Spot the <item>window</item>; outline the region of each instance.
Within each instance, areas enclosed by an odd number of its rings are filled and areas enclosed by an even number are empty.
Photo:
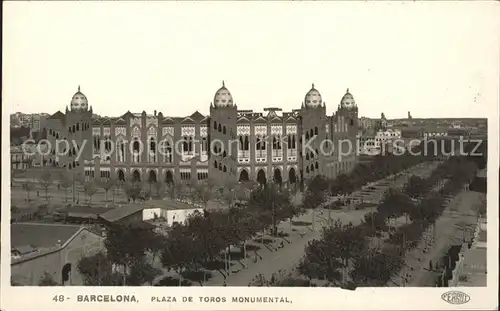
[[[217,168],[218,166],[217,161],[214,161],[214,168]]]
[[[214,121],[214,130],[217,130],[217,123],[218,122]]]
[[[226,128],[224,125],[223,130],[223,134],[226,134]]]
[[[315,168],[318,169],[319,167],[318,162],[315,163]]]
[[[222,128],[220,124],[218,126],[218,132],[221,132],[222,130]]]
[[[76,126],[76,131],[79,131],[79,123],[77,123]]]
[[[315,127],[314,130],[315,135],[318,135],[318,127]]]
[[[224,164],[223,171],[223,172],[227,172],[227,169],[225,165]]]

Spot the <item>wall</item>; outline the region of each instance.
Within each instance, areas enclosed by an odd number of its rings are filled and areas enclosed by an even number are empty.
[[[201,213],[203,213],[203,209],[201,208],[197,208],[199,209],[188,209],[170,210],[166,211],[166,215],[165,217],[167,220],[168,225],[172,225],[174,221],[182,223],[183,222],[191,215],[197,211]]]
[[[143,210],[143,215],[142,213],[143,219],[144,221],[154,219],[156,213],[157,217],[161,217],[163,213],[162,214],[163,210],[160,208],[149,208]]]
[[[82,230],[69,243],[66,247],[58,251],[13,264],[11,266],[11,270],[12,280],[17,283],[23,285],[37,285],[46,272],[50,274],[55,282],[62,284],[62,267],[68,263],[72,266],[70,279],[67,285],[83,285],[80,273],[78,273],[77,268],[78,261],[82,258],[104,249],[104,238],[87,230]]]

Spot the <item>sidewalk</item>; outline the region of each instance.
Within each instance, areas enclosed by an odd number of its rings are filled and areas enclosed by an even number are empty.
[[[420,253],[421,261],[414,269],[412,277],[406,286],[415,287],[434,286],[435,282],[436,272],[428,271],[429,261],[432,260],[434,266],[441,261],[442,258],[447,252],[452,245],[462,244],[464,234],[462,225],[472,225],[476,223],[476,217],[472,209],[473,204],[478,200],[481,194],[473,192],[462,192],[450,201],[443,214],[436,222],[436,236],[434,244],[427,253]],[[449,213],[449,211],[456,209],[457,213]],[[423,240],[418,248],[422,249]]]

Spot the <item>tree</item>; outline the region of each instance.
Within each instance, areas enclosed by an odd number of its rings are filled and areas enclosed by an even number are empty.
[[[353,271],[351,272],[351,276],[356,285],[361,286],[369,286],[373,287],[378,286],[385,286],[394,274],[402,268],[404,262],[401,256],[394,252],[383,252],[371,251],[358,258],[355,262]]]
[[[250,196],[249,207],[255,209],[260,212],[261,218],[265,224],[270,224],[272,227],[272,235],[275,236],[277,232],[277,225],[280,221],[284,220],[297,213],[298,209],[291,204],[289,195],[284,191],[280,190],[278,186],[274,184],[267,184],[263,187],[260,187],[253,190]]]
[[[207,184],[200,184],[196,187],[197,195],[197,196],[204,205],[206,211],[207,208],[207,205],[209,201],[212,197],[212,188]]]
[[[132,199],[133,202],[136,203],[135,202],[140,195],[142,190],[142,185],[141,187],[140,183],[134,182],[127,182],[124,187],[126,195],[129,200]]]
[[[124,269],[124,282],[126,279],[127,270],[135,265],[144,258],[146,251],[150,250],[154,250],[161,247],[159,241],[160,237],[150,229],[146,229],[123,225],[110,225],[107,229],[107,233],[105,243],[104,242],[107,252],[107,256],[112,263],[122,265]]]
[[[59,283],[55,282],[52,276],[52,275],[47,272],[45,272],[43,276],[41,278],[38,283],[38,286],[57,286],[58,284]]]
[[[44,171],[41,176],[41,183],[43,187],[45,190],[45,196],[47,202],[48,200],[48,189],[51,185],[53,183],[52,174],[48,171]]]
[[[169,237],[163,246],[161,258],[162,265],[167,268],[174,269],[179,275],[179,287],[182,283],[182,271],[197,260],[201,260],[199,244],[190,233],[188,227],[176,223],[172,227],[169,233]]]
[[[117,274],[113,272],[113,264],[105,254],[100,252],[91,256],[81,258],[78,263],[77,267],[78,271],[82,276],[84,285],[89,286],[113,286],[122,285],[122,277]]]
[[[89,180],[91,181],[84,182],[84,184],[83,185],[85,194],[87,195],[89,199],[88,203],[91,204],[91,200],[94,194],[97,192],[98,188],[96,182],[93,180]]]
[[[127,284],[130,286],[141,286],[146,283],[152,287],[155,277],[161,274],[161,271],[153,267],[143,259],[134,263],[130,270],[130,274],[127,278]]]
[[[417,199],[427,191],[425,180],[424,180],[418,176],[414,175],[413,176],[412,175],[406,184],[405,184],[403,192],[413,199]]]
[[[324,228],[320,239],[309,242],[305,249],[305,255],[298,267],[298,271],[311,279],[316,278],[325,279],[331,282],[340,282],[342,284],[346,284],[347,271],[349,262],[358,258],[366,246],[366,242],[364,238],[363,231],[351,224],[343,225],[340,221],[336,221],[333,226]]]
[[[160,199],[163,199],[163,195],[165,190],[165,184],[161,182],[158,182],[154,183],[155,188],[157,197]]]
[[[391,221],[391,220],[400,216],[405,215],[409,216],[412,212],[415,206],[408,196],[396,189],[391,188],[386,191],[383,198],[381,202],[378,207],[378,211],[383,218]]]
[[[65,202],[69,201],[67,196],[68,190],[72,185],[72,181],[68,178],[66,174],[61,174],[60,179],[60,186],[64,189],[65,195]]]
[[[340,194],[344,196],[344,204],[345,206],[345,201],[347,196],[351,194],[355,189],[355,186],[349,176],[345,174],[340,174],[337,179],[337,183],[339,184],[339,194]]]
[[[116,186],[117,183],[115,179],[111,178],[110,179],[102,180],[101,179],[100,186],[104,189],[105,193],[105,201],[108,201],[108,193],[112,188]]]
[[[30,192],[34,190],[35,188],[33,184],[28,182],[29,183],[24,183],[23,186],[24,190],[26,190],[27,195],[27,199],[28,203],[31,201],[30,196]]]

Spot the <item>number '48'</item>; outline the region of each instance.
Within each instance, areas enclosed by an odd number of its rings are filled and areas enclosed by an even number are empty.
[[[63,302],[65,300],[65,296],[63,295],[55,295],[52,300],[56,302]]]

